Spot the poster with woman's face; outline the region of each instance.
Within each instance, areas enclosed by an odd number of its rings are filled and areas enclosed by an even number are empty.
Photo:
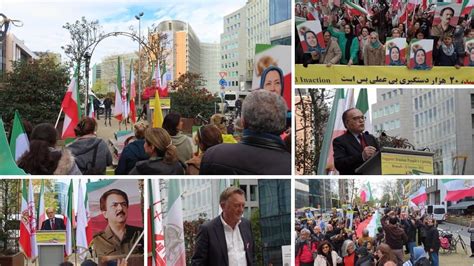
[[[454,27],[457,25],[461,11],[463,5],[455,3],[444,4],[438,3],[438,4],[435,10],[435,14],[432,25],[435,26],[441,24],[449,24]]]
[[[467,40],[466,39],[465,47],[465,51],[466,55],[464,61],[464,66],[474,66],[474,38],[472,38]]]
[[[386,49],[385,54],[385,65],[392,66],[399,66],[406,65],[406,53],[407,47],[406,38],[389,38],[386,43],[385,48]]]
[[[298,36],[299,34],[302,49],[306,53],[316,52],[321,53],[325,51],[326,46],[324,42],[321,24],[319,20],[311,20],[313,21],[308,21],[301,23],[297,26]]]
[[[431,39],[425,39],[421,40],[415,40],[411,42],[410,47],[410,55],[409,68],[416,70],[428,70],[432,68],[433,64],[432,55],[433,45],[434,41]]]
[[[257,44],[255,49],[254,66],[252,85],[252,90],[263,89],[279,94],[285,99],[288,109],[291,110],[291,89],[292,84],[291,73],[291,57],[286,56],[291,53],[291,46],[279,45]]]

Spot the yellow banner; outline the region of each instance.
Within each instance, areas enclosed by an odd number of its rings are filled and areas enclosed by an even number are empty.
[[[166,97],[168,98],[160,98],[160,102],[162,109],[170,109],[171,105],[171,103],[170,98]],[[154,108],[154,104],[150,104],[149,107],[150,110],[153,110]],[[154,97],[151,97],[149,101],[150,103],[154,103]]]
[[[295,67],[295,81],[296,85],[327,85],[350,84],[355,85],[359,84],[368,85],[387,84],[410,85],[453,85],[474,84],[474,67],[462,67],[459,69],[452,67],[433,67],[433,69],[424,71],[420,70],[411,70],[403,66],[357,66],[335,65],[329,67],[319,64],[311,64],[306,68],[298,63]]]
[[[401,175],[424,174],[434,174],[433,165],[433,160],[432,156],[406,155],[408,154],[381,153],[382,175]]]
[[[38,244],[52,244],[50,243],[65,244],[66,242],[66,232],[64,231],[56,231],[42,230],[36,232],[36,240]]]

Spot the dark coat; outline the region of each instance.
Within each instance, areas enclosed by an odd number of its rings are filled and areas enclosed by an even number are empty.
[[[416,229],[417,231],[416,224],[411,223],[411,219],[405,219],[407,220],[402,220],[401,223],[408,238],[408,242],[416,242]]]
[[[458,56],[455,50],[451,56],[446,55],[443,51],[442,47],[440,45],[440,47],[434,50],[434,56],[436,59],[435,65],[438,66],[454,66],[458,64]]]
[[[127,175],[135,166],[138,161],[148,160],[149,156],[145,152],[144,147],[144,143],[145,143],[144,139],[138,139],[126,145],[121,154],[117,167],[115,170],[115,175]]]
[[[387,224],[386,222],[388,218],[388,216],[386,216],[381,219],[381,224],[383,229],[385,233],[385,238],[386,244],[387,244],[393,249],[402,249],[404,244],[406,243],[408,239],[406,234],[404,230],[397,224]]]
[[[64,225],[64,220],[60,218],[55,218],[55,226],[56,228],[54,230],[66,230],[65,223]],[[41,230],[53,230],[51,227],[51,224],[49,219],[46,220],[42,222]]]
[[[262,145],[258,145],[257,141],[242,142],[235,144],[220,144],[212,147],[205,152],[201,162],[200,175],[210,175],[224,174],[231,175],[291,175],[291,154],[285,150],[284,142],[278,143],[270,139],[267,144],[265,139],[259,138]]]
[[[437,228],[434,226],[430,226],[432,227],[427,227],[426,236],[424,243],[425,251],[429,252],[430,249],[433,249],[435,253],[438,253],[440,248],[440,244],[439,235]]]
[[[184,169],[179,161],[173,164],[167,164],[163,162],[162,158],[158,157],[160,158],[153,159],[137,162],[134,168],[130,171],[129,175],[184,175]]]
[[[335,168],[343,175],[354,175],[356,169],[364,163],[362,156],[362,147],[355,137],[348,131],[344,134],[336,138],[333,142],[334,158]],[[376,139],[373,135],[367,134],[363,134],[366,144],[374,147],[378,150],[380,149]]]
[[[196,239],[195,247],[195,251],[193,255],[191,264],[194,266],[199,266],[203,265],[210,266],[224,266],[229,265],[228,257],[228,253],[224,229],[220,216],[200,226]],[[252,234],[250,221],[242,218],[239,228],[244,245],[244,248],[246,252],[246,261],[249,266],[254,265],[254,239]]]

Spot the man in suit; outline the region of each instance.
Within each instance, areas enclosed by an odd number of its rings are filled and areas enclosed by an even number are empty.
[[[250,221],[242,217],[245,205],[245,200],[244,191],[240,188],[231,186],[223,191],[220,196],[220,205],[222,209],[221,215],[202,225],[199,229],[196,241],[195,251],[192,260],[192,265],[223,266],[231,266],[235,265],[242,266],[249,266],[254,265],[254,241],[251,229]]]
[[[338,137],[333,140],[334,160],[335,166],[341,175],[354,175],[356,169],[375,154],[379,148],[377,141],[374,136],[367,133],[364,134],[365,126],[365,118],[361,111],[355,108],[350,108],[343,113],[342,118],[344,125],[347,130],[344,134]]]
[[[63,230],[67,229],[65,227],[64,220],[60,218],[56,218],[55,215],[55,209],[51,207],[50,207],[46,209],[46,212],[48,219],[42,222],[41,230]]]

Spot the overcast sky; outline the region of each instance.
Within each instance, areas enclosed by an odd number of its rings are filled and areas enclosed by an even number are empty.
[[[26,46],[33,51],[48,51],[61,53],[64,61],[65,56],[60,47],[68,43],[70,33],[61,27],[67,22],[73,23],[84,15],[88,21],[98,19],[105,33],[116,31],[129,31],[130,25],[138,29],[138,21],[133,17],[141,12],[145,12],[142,21],[142,31],[153,24],[158,25],[161,21],[173,19],[187,21],[199,37],[202,42],[219,42],[220,35],[223,31],[223,17],[246,5],[246,0],[223,1],[219,0],[189,0],[185,1],[161,0],[120,0],[116,1],[106,0],[53,0],[49,1],[39,0],[35,1],[13,0],[0,0],[0,13],[4,14],[11,19],[21,20],[25,24],[21,27],[10,26],[9,31],[25,42]],[[111,37],[101,42],[96,49],[91,60],[92,64],[99,61],[106,56],[116,54],[133,52],[138,49],[138,44],[127,37]]]

